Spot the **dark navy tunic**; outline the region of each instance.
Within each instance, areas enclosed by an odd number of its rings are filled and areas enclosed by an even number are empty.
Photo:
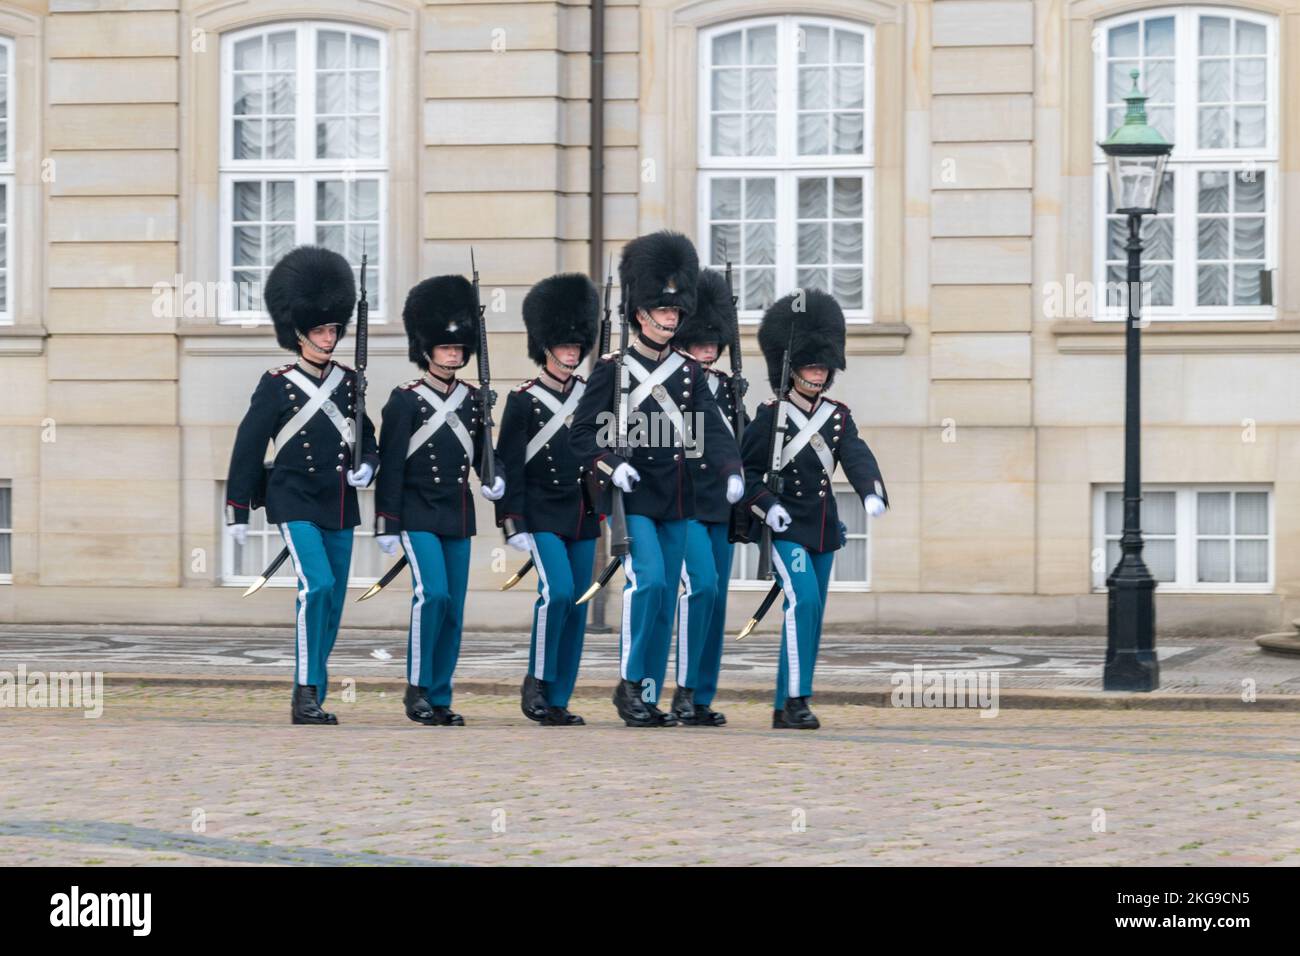
[[[329,415],[321,408],[277,448],[271,469],[263,465],[267,447],[307,403],[309,395],[286,375],[295,368],[318,387],[338,368],[342,373],[328,398],[340,414],[350,420],[355,414],[356,372],[340,363],[329,362],[319,378],[299,364],[282,365],[264,372],[237,432],[227,480],[226,521],[230,524],[248,524],[250,510],[265,505],[268,523],[309,521],[324,529],[333,530],[355,527],[360,521],[356,489],[346,482],[346,473],[352,466],[351,448]],[[362,425],[363,461],[376,468],[379,463],[373,426],[367,417]]]

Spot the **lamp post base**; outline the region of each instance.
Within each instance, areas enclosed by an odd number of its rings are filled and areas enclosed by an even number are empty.
[[[1155,651],[1154,608],[1154,581],[1138,557],[1134,563],[1124,559],[1108,581],[1108,643],[1103,675],[1103,690],[1150,692],[1159,688],[1159,666]]]

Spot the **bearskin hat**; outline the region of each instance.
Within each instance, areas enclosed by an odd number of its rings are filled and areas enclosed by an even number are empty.
[[[341,254],[323,247],[307,245],[292,249],[271,269],[263,290],[263,300],[273,324],[278,344],[283,348],[296,353],[299,349],[299,336],[320,325],[336,324],[341,326],[339,340],[345,334],[356,304],[357,294],[352,268]]]
[[[694,311],[682,316],[672,343],[684,350],[696,345],[715,343],[719,346],[719,356],[734,343],[738,323],[737,312],[723,274],[713,269],[703,269],[699,274],[696,290],[696,306]]]
[[[541,280],[530,289],[523,302],[522,315],[527,334],[528,357],[538,365],[545,365],[545,351],[558,345],[579,344],[583,358],[589,353],[596,340],[600,308],[599,292],[592,281],[582,273],[563,273]]]
[[[408,340],[408,353],[410,360],[422,369],[428,369],[428,357],[434,347],[440,345],[461,345],[465,350],[465,362],[469,361],[477,348],[479,332],[473,285],[462,275],[442,275],[423,280],[410,289],[403,308],[402,316]]]
[[[640,329],[638,310],[649,310],[659,307],[677,307],[684,315],[694,311],[699,266],[697,253],[691,241],[680,233],[664,230],[634,239],[624,247],[619,264],[619,279],[632,321]]]
[[[789,384],[780,382],[784,350],[791,348],[791,370],[811,365],[824,365],[830,370],[826,384],[827,389],[833,382],[835,370],[845,370],[845,320],[840,306],[831,295],[817,289],[803,289],[782,298],[769,307],[761,321],[758,332],[758,343],[766,361],[769,383],[775,393],[781,394]]]

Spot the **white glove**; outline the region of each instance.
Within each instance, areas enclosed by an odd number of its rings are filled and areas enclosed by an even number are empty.
[[[504,496],[506,487],[504,478],[499,475],[495,477],[491,486],[482,486],[481,491],[482,497],[487,500],[495,502],[499,500]]]
[[[391,556],[396,554],[399,549],[399,536],[395,535],[377,535],[376,541],[381,551],[386,555]]]
[[[374,476],[374,469],[372,465],[368,463],[363,463],[358,470],[348,470],[346,476],[348,484],[355,488],[362,488],[368,486]]]
[[[728,504],[735,504],[743,497],[745,488],[743,479],[737,475],[730,475],[727,480],[726,497]]]
[[[528,552],[531,550],[530,545],[529,535],[525,533],[518,533],[509,536],[506,543],[511,547],[522,552]]]
[[[864,498],[864,506],[867,513],[873,517],[878,517],[884,514],[887,507],[882,499],[873,493]]]
[[[788,529],[791,523],[791,517],[787,510],[779,503],[774,505],[767,511],[765,519],[766,524],[778,533],[783,532]]]
[[[639,473],[629,464],[623,462],[613,471],[612,482],[625,493],[632,493],[634,485],[640,480]]]
[[[228,527],[231,535],[234,539],[241,547],[246,545],[248,524],[244,523],[239,524],[233,524]]]

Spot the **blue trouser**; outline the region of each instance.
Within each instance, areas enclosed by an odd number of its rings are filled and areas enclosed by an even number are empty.
[[[295,684],[316,686],[318,701],[324,701],[327,691],[327,661],[335,642],[345,601],[354,529],[328,530],[306,521],[292,521],[279,525],[280,532],[290,552],[298,578],[296,606]]]
[[[663,686],[671,644],[675,598],[682,565],[688,521],[684,519],[664,522],[640,515],[627,515],[627,525],[632,541],[630,554],[623,559],[623,567],[627,582],[624,587],[620,635],[621,678],[641,684],[641,699],[657,703]]]
[[[530,549],[538,576],[538,598],[535,604],[529,658],[529,673],[546,683],[547,704],[558,707],[567,707],[576,682],[585,634],[588,606],[575,606],[576,595],[591,580],[596,539],[571,540],[549,532],[538,532],[530,535]]]
[[[774,707],[783,708],[787,697],[807,697],[812,695],[813,673],[819,646],[826,598],[834,555],[833,551],[813,552],[792,541],[777,540],[773,544],[773,569],[784,591],[782,640]]]
[[[427,689],[429,702],[436,706],[450,706],[452,692],[452,677],[458,658],[462,632],[463,611],[468,581],[471,538],[442,537],[431,532],[403,531],[400,536],[413,575],[413,595],[407,649],[407,682]]]
[[[695,704],[710,705],[716,693],[724,642],[727,596],[734,547],[728,540],[727,524],[691,520],[688,527],[682,580],[684,587],[677,604],[677,685],[694,690]]]

